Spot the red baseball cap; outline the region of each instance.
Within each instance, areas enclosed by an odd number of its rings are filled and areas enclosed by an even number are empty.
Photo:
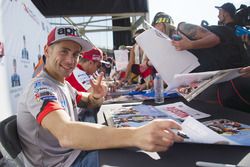
[[[79,35],[79,33],[76,27],[72,26],[60,26],[56,27],[49,33],[47,41],[47,45],[49,46],[55,43],[60,41],[69,40],[73,41],[77,43],[81,46],[82,50],[83,51],[87,51],[93,48],[93,45],[85,39]]]
[[[94,61],[98,61],[102,63],[106,63],[106,64],[109,62],[103,61],[103,52],[98,48],[92,48],[91,50],[84,52],[81,53],[82,58]]]

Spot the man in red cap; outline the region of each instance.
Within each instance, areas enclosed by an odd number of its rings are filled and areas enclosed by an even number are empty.
[[[77,66],[74,70],[72,74],[67,78],[66,79],[73,87],[79,91],[84,92],[90,92],[91,90],[91,86],[90,82],[91,76],[92,75],[101,67],[101,63],[103,62],[103,53],[100,49],[96,48],[94,48],[89,51],[83,52],[79,58],[79,61]]]
[[[81,53],[81,56],[79,57],[79,61],[76,68],[73,71],[71,75],[67,78],[66,79],[71,85],[73,87],[77,90],[81,92],[91,92],[92,90],[90,80],[93,79],[93,75],[101,66],[102,61],[103,63],[103,53],[100,49],[96,48],[92,48],[91,50]],[[99,108],[91,108],[93,109],[85,108],[79,108],[78,112],[79,114],[79,120],[86,122],[97,122],[97,114],[99,110]],[[101,86],[102,86],[104,90],[107,90],[106,86],[102,84]]]

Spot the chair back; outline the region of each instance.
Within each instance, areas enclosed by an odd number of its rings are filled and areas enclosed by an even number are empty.
[[[12,115],[4,120],[0,123],[0,141],[2,146],[10,157],[14,159],[18,166],[24,166],[23,160],[18,157],[22,150],[18,135],[17,130],[17,119],[16,115]]]

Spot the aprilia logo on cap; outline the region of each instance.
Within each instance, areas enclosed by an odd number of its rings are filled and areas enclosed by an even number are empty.
[[[79,37],[78,31],[76,29],[68,27],[64,28],[60,28],[57,30],[57,34],[59,35],[72,36],[78,36]]]

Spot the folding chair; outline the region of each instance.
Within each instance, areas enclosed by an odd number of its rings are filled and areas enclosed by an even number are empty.
[[[4,153],[8,156],[12,158],[18,167],[24,167],[23,156],[21,147],[17,132],[17,120],[16,115],[14,115],[7,118],[0,123],[0,140],[1,144],[4,149],[0,151],[4,154],[2,155],[5,156]]]

